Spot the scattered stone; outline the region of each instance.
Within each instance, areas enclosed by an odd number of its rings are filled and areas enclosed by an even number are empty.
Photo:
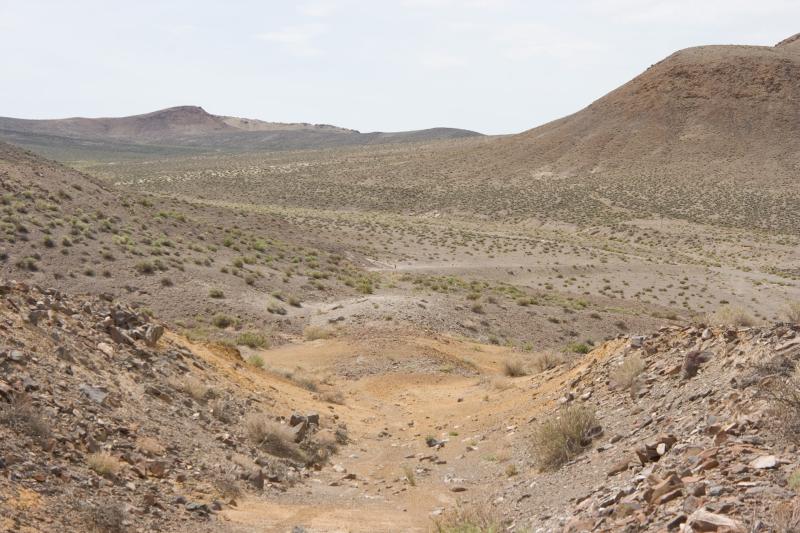
[[[778,459],[773,455],[768,455],[766,456],[761,456],[757,458],[750,462],[749,466],[754,469],[771,469],[776,468],[779,464]]]
[[[701,532],[745,533],[745,528],[737,521],[725,515],[712,513],[703,509],[698,509],[689,516],[686,525],[694,531]]]

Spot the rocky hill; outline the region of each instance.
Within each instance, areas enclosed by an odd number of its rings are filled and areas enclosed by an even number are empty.
[[[121,303],[107,299],[68,296],[53,288],[44,289],[14,281],[0,283],[0,527],[4,531],[89,531],[104,532],[141,531],[218,531],[213,514],[235,505],[245,492],[264,494],[285,489],[308,476],[310,467],[323,465],[340,444],[346,442],[346,428],[325,413],[293,413],[288,401],[302,407],[317,404],[308,390],[275,376],[271,388],[254,386],[248,377],[259,370],[245,367],[236,349],[220,347],[217,357],[197,355],[180,339],[165,333],[163,325]]]
[[[800,54],[796,36],[774,47],[740,46],[705,46],[679,51],[649,68],[644,73],[575,114],[504,140],[508,156],[517,157],[528,172],[544,171],[569,174],[632,175],[640,174],[712,181],[746,180],[752,182],[779,179],[793,180],[800,163],[798,156],[800,126],[795,119],[800,112]]]
[[[140,115],[116,118],[74,118],[47,120],[34,120],[0,117],[0,139],[28,148],[48,157],[64,160],[88,159],[93,160],[193,154],[223,151],[230,152],[291,150],[392,143],[418,142],[476,136],[481,135],[471,131],[448,128],[437,128],[415,131],[388,133],[379,132],[367,133],[328,125],[300,123],[279,123],[243,118],[213,115],[196,106],[180,106]]]

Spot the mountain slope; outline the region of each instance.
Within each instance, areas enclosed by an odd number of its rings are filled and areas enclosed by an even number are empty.
[[[738,46],[705,46],[679,51],[653,66],[639,76],[576,113],[498,143],[505,155],[520,161],[528,171],[538,169],[562,173],[656,174],[684,178],[739,179],[756,180],[766,177],[791,178],[800,166],[800,64],[800,42],[796,36],[774,47]]]
[[[0,138],[60,160],[134,158],[146,155],[159,157],[164,156],[202,153],[221,150],[234,152],[309,149],[341,146],[425,141],[475,136],[481,135],[471,131],[448,128],[434,128],[425,130],[389,133],[364,133],[334,126],[302,123],[278,123],[209,114],[199,106],[180,106],[140,115],[116,118],[75,118],[48,120],[32,120],[0,117]]]

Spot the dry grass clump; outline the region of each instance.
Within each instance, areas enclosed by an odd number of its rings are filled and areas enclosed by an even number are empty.
[[[634,385],[638,377],[643,371],[646,365],[638,354],[632,354],[625,358],[621,365],[612,371],[610,378],[612,383],[616,388],[624,390],[631,389]]]
[[[528,373],[527,369],[524,363],[518,359],[513,360],[508,360],[504,362],[503,371],[504,375],[511,377],[519,377],[527,375]]]
[[[739,306],[729,305],[724,305],[708,317],[708,322],[712,324],[727,326],[749,327],[755,324],[754,318],[743,308]]]
[[[513,382],[503,377],[497,376],[480,380],[483,384],[487,385],[490,389],[498,391],[504,391],[513,388],[514,386]]]
[[[136,442],[136,446],[138,450],[147,455],[154,456],[162,456],[166,451],[165,447],[157,440],[151,437],[139,437]]]
[[[122,466],[121,462],[116,457],[105,451],[93,453],[87,457],[87,464],[90,469],[103,476],[116,475],[121,470]]]
[[[344,405],[345,401],[344,394],[338,390],[333,391],[328,391],[324,392],[320,395],[320,399],[325,402],[340,405]]]
[[[227,328],[234,324],[234,319],[226,314],[221,313],[213,316],[211,321],[214,326],[218,328],[223,329]]]
[[[304,330],[304,335],[305,339],[311,341],[321,339],[327,339],[333,336],[333,331],[327,328],[319,326],[315,326],[309,325]]]
[[[191,376],[186,376],[180,379],[170,379],[169,382],[172,387],[191,396],[195,401],[202,402],[213,396],[213,389],[205,385],[203,382],[196,378]]]
[[[531,364],[532,368],[538,372],[542,372],[563,364],[566,360],[564,355],[560,353],[547,351],[536,354],[533,358]]]
[[[30,436],[43,440],[49,438],[52,431],[49,422],[39,414],[27,396],[15,396],[11,402],[0,409],[0,423]]]
[[[786,310],[786,316],[789,322],[796,324],[800,324],[800,301],[789,303]]]
[[[307,464],[324,464],[338,449],[339,439],[339,435],[329,430],[324,430],[317,433],[312,439],[308,439],[304,444],[304,450]]]
[[[288,458],[300,461],[305,461],[306,457],[302,450],[294,441],[294,435],[290,427],[269,419],[263,414],[255,413],[247,416],[244,423],[247,436],[254,445],[275,456]]]
[[[261,348],[268,348],[270,343],[267,337],[257,332],[251,331],[240,333],[236,338],[236,344],[246,346],[252,349]]]
[[[498,513],[486,504],[474,502],[469,504],[461,504],[445,512],[434,520],[434,532],[439,533],[499,533],[504,530],[503,522]]]
[[[263,357],[257,354],[253,354],[247,359],[247,363],[258,368],[264,368],[265,364]]]
[[[235,420],[237,415],[235,403],[229,399],[219,398],[213,402],[211,406],[212,415],[223,423],[231,423]]]
[[[534,450],[543,469],[555,469],[570,460],[581,452],[591,442],[591,430],[597,426],[597,420],[593,409],[578,404],[564,408],[537,428],[532,437]]]

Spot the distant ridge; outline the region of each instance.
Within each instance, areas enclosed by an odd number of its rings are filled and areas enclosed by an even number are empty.
[[[200,106],[178,106],[143,114],[124,117],[47,119],[37,120],[0,117],[0,138],[56,159],[64,160],[138,157],[142,155],[182,155],[215,151],[268,151],[325,148],[344,146],[423,141],[479,136],[476,132],[451,128],[437,128],[415,131],[387,133],[379,132],[369,133],[323,124],[269,122],[260,120],[210,114]]]

